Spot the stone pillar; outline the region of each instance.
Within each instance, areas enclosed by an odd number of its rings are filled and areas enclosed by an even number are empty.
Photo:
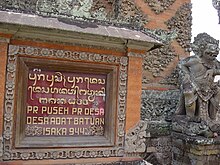
[[[172,152],[173,150],[172,157],[172,165],[219,165],[220,161],[220,139],[216,138],[217,139],[209,138],[205,138],[196,136],[194,137],[189,136],[179,133],[173,132],[172,135]]]
[[[2,131],[3,125],[3,118],[4,102],[5,85],[6,70],[7,56],[8,45],[10,40],[8,38],[0,37],[0,79],[1,77],[0,84],[0,160],[2,159],[3,149],[3,129]]]

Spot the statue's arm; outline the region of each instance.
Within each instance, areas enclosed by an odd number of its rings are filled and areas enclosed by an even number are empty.
[[[190,75],[190,69],[189,71],[190,65],[191,67],[194,63],[194,61],[192,57],[188,57],[184,59],[179,63],[179,67],[183,74],[184,75]]]
[[[220,75],[220,62],[216,61],[216,69],[213,69],[213,74],[214,76],[219,75]]]

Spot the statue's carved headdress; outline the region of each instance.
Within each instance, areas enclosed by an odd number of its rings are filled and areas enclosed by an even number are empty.
[[[209,44],[214,44],[219,45],[219,40],[217,40],[212,37],[206,33],[202,33],[198,34],[195,38],[194,36],[194,41],[192,45],[192,49],[195,54],[200,56],[205,49],[206,49],[206,45]]]

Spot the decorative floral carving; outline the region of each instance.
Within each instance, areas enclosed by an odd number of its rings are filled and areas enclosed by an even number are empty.
[[[24,152],[22,153],[21,154],[21,159],[26,160],[28,160],[30,156],[30,153]]]
[[[152,138],[152,139],[148,141],[147,146],[149,147],[153,147],[155,150],[156,151],[146,154],[144,159],[148,161],[153,164],[162,165],[170,165],[172,160],[172,155],[171,148],[172,150],[171,142],[171,138],[169,137],[161,137],[157,138]]]
[[[0,162],[2,160],[3,152],[3,138],[4,137],[0,136]]]
[[[172,46],[170,45],[165,45],[158,49],[151,51],[146,55],[144,59],[143,66],[144,70],[146,70],[152,73],[154,77],[160,76],[160,73],[165,70],[165,69],[170,63],[177,55],[174,50]]]
[[[159,0],[161,1],[155,0],[145,0],[146,4],[147,2],[148,4],[151,8],[156,14],[159,14],[163,12],[177,0]]]
[[[108,0],[104,1],[100,0],[30,0],[9,0],[5,1],[0,1],[0,10],[13,11],[24,13],[36,14],[41,16],[52,17],[58,18],[58,20],[66,23],[72,23],[73,20],[93,22],[102,23],[100,24],[116,25],[125,24],[131,27],[142,27],[146,24],[148,20],[146,15],[136,6],[134,0],[120,0],[122,1],[114,0]]]
[[[171,74],[166,77],[159,82],[160,84],[171,85],[178,86],[179,85],[178,82],[179,75],[178,72],[179,72],[177,66],[171,73]]]
[[[159,121],[163,120],[163,121],[171,118],[176,109],[179,97],[179,92],[178,90],[168,91],[157,91],[149,90],[145,90],[143,91],[142,92],[142,100],[141,115],[141,119],[144,120]]]
[[[58,159],[77,158],[100,157],[108,157],[123,156],[124,152],[124,144],[125,118],[125,114],[127,79],[127,72],[128,58],[103,54],[97,54],[85,52],[74,52],[63,50],[50,49],[35,47],[22,46],[10,45],[9,48],[8,60],[6,78],[5,106],[4,116],[5,115],[4,121],[3,144],[4,144],[3,149],[3,160],[22,159]],[[39,57],[46,56],[50,58],[62,59],[64,60],[66,59],[74,61],[90,62],[94,62],[106,63],[116,65],[119,67],[119,74],[121,75],[118,80],[119,84],[118,90],[120,94],[118,96],[118,112],[117,116],[118,116],[116,124],[117,129],[116,136],[116,144],[114,147],[102,148],[87,148],[79,150],[80,149],[71,149],[67,148],[62,150],[51,149],[43,150],[40,152],[36,152],[33,148],[32,150],[18,149],[13,149],[12,133],[14,122],[12,117],[14,114],[14,101],[15,87],[14,89],[15,82],[16,66],[17,56],[24,55],[32,57]],[[26,133],[31,134],[38,134],[41,130],[37,127],[32,128],[26,128]],[[102,129],[99,129],[98,133],[102,132]]]
[[[147,127],[147,122],[143,121],[139,121],[139,123],[134,126],[134,127],[130,129],[126,135],[125,142],[125,151],[128,155],[131,154],[137,154],[137,155],[141,153],[145,152],[146,148],[145,141],[146,141],[146,137],[148,136],[146,131]]]
[[[148,84],[150,82],[150,78],[149,80],[145,75],[143,78],[142,76],[142,84]]]
[[[144,26],[148,21],[147,15],[146,15],[142,12],[140,8],[138,8],[133,0],[121,0],[119,6],[120,6],[118,14],[118,16],[117,20],[120,22],[132,25],[133,26],[138,26],[136,27]]]
[[[37,0],[30,0],[32,1],[28,0],[3,0],[5,1],[0,1],[0,8],[5,9],[9,9],[15,11],[22,11],[26,13],[35,13],[36,11],[36,4]]]
[[[39,159],[43,159],[45,157],[45,153],[41,152],[37,152],[36,154],[36,158]]]
[[[192,20],[191,11],[192,7],[191,3],[185,3],[178,9],[174,17],[173,17],[169,20],[166,22],[165,22],[168,28],[168,29],[172,30],[176,30],[177,34],[178,34],[176,39],[178,43],[179,43],[181,47],[185,49],[185,51],[189,52],[190,50],[191,32]]]
[[[34,126],[30,127],[32,126],[27,126],[25,129],[25,135],[30,136],[39,136],[43,134],[43,130],[42,127]]]
[[[104,134],[104,128],[102,126],[96,125],[91,126],[88,130],[88,132],[84,133],[90,135],[103,136]]]

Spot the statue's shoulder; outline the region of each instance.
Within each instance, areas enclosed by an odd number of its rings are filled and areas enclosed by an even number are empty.
[[[181,60],[180,63],[181,64],[194,64],[202,62],[201,61],[201,60],[198,56],[194,55],[187,57]]]

